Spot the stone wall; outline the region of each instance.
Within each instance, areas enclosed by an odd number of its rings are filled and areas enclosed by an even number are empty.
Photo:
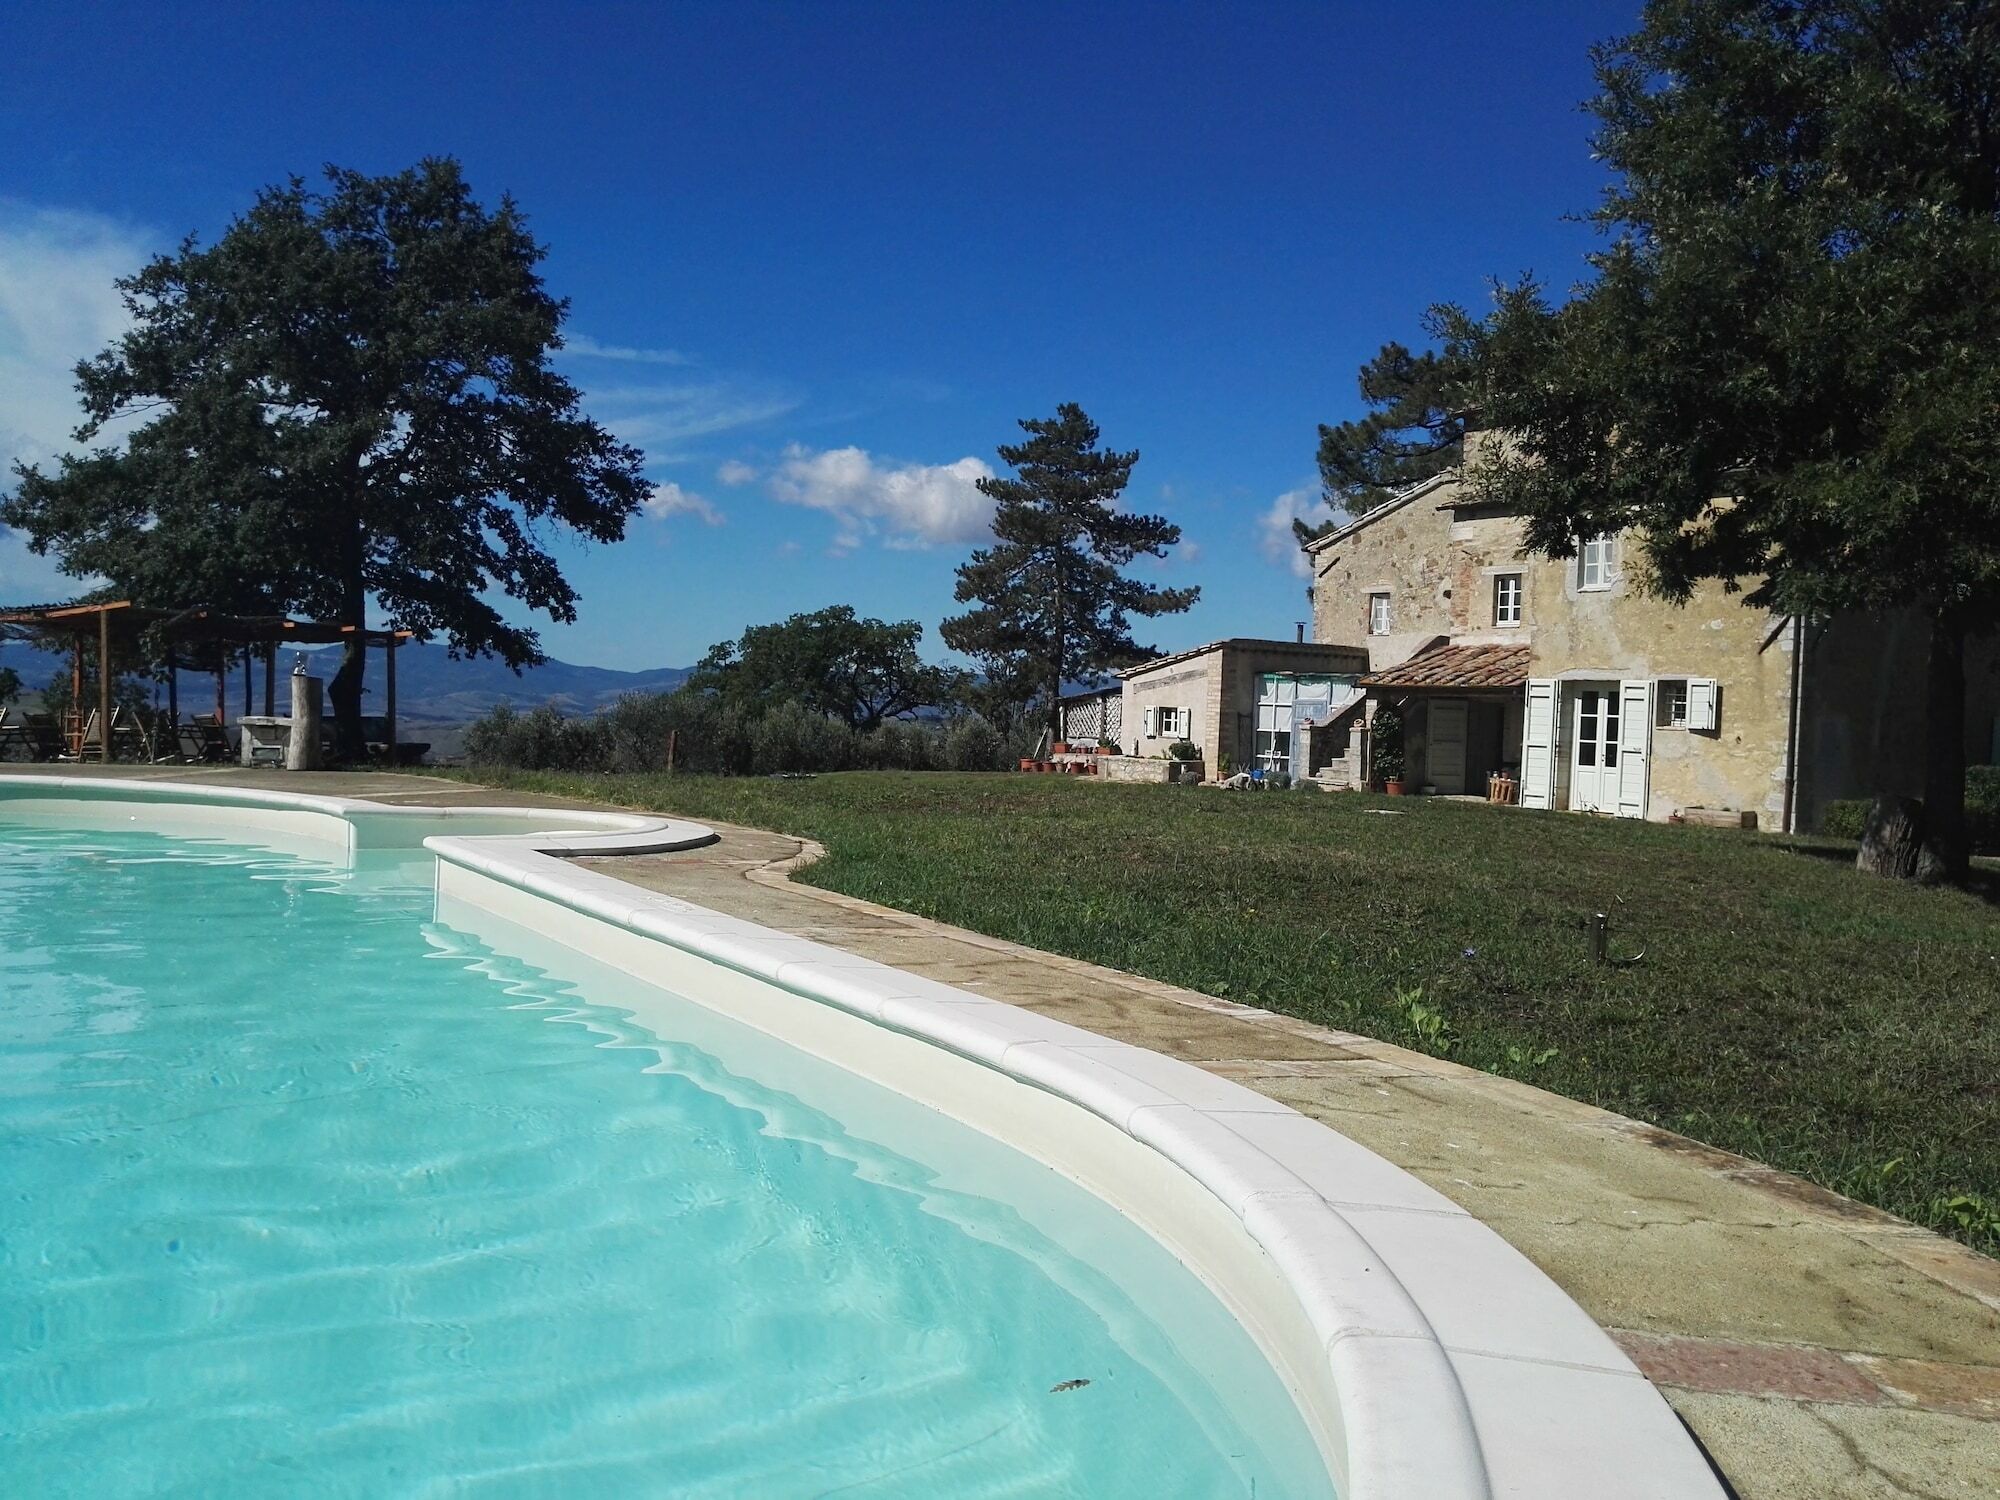
[[[1402,662],[1434,638],[1452,631],[1453,567],[1449,514],[1437,507],[1452,487],[1413,498],[1310,558],[1314,573],[1312,596],[1316,638],[1321,641],[1365,643],[1369,670],[1379,670]],[[1369,594],[1389,593],[1389,633],[1370,635]]]
[[[1204,768],[1201,762],[1176,762],[1164,759],[1123,756],[1102,758],[1099,762],[1099,775],[1108,782],[1164,784],[1182,780],[1198,782],[1204,779]]]
[[[1160,755],[1182,735],[1147,735],[1148,708],[1179,708],[1191,714],[1191,729],[1187,737],[1202,750],[1204,760],[1214,764],[1219,753],[1218,732],[1221,703],[1222,652],[1218,649],[1166,663],[1125,680],[1120,745],[1143,758]]]

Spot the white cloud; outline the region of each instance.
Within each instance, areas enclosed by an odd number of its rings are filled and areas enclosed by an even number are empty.
[[[941,543],[983,541],[990,536],[994,503],[977,489],[977,481],[994,473],[984,461],[971,456],[943,465],[895,464],[878,460],[856,446],[817,452],[792,444],[769,480],[769,492],[779,501],[827,512],[837,518],[840,528],[833,544],[838,555],[854,548],[864,536],[879,535],[890,548],[919,548]]]
[[[660,464],[688,458],[681,444],[769,421],[793,411],[800,403],[792,394],[765,383],[723,379],[714,381],[627,385],[600,389],[584,386],[584,401],[593,416],[605,424],[620,440],[646,448],[649,460]]]
[[[752,482],[759,477],[760,472],[755,466],[732,458],[722,463],[716,471],[717,480],[727,486],[738,487]]]
[[[1306,484],[1278,495],[1258,520],[1259,544],[1268,560],[1288,568],[1298,577],[1309,578],[1313,575],[1310,561],[1300,548],[1292,523],[1296,518],[1315,526],[1337,517],[1329,511],[1317,485]]]
[[[572,356],[600,360],[632,363],[680,366],[693,363],[691,357],[675,349],[658,349],[604,344],[586,334],[567,334],[564,339],[565,350]]]
[[[74,446],[70,435],[82,418],[74,387],[73,366],[104,348],[128,327],[129,319],[113,283],[117,277],[137,271],[150,255],[149,239],[128,225],[95,214],[35,209],[0,201],[0,460],[40,462]]]
[[[129,225],[97,214],[36,208],[0,200],[0,488],[11,488],[15,462],[42,463],[76,446],[71,435],[83,418],[74,385],[74,365],[104,348],[124,331],[130,321],[113,283],[143,266],[153,247],[149,236]],[[25,601],[72,596],[86,585],[59,573],[51,560],[30,554],[17,536],[0,535],[0,601]]]
[[[671,481],[654,486],[651,494],[643,504],[648,514],[660,520],[679,515],[692,515],[710,527],[723,525],[726,521],[723,513],[703,496],[687,490],[677,483]]]

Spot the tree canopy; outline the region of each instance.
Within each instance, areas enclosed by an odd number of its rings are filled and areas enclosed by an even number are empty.
[[[1567,556],[1577,536],[1622,529],[1639,545],[1647,586],[1682,599],[1704,578],[1744,589],[1748,603],[1805,616],[1842,609],[1917,609],[1932,623],[1926,797],[1942,859],[1963,861],[1964,639],[2000,612],[2000,11],[1950,0],[1652,0],[1636,33],[1597,50],[1596,151],[1615,175],[1595,216],[1609,238],[1588,284],[1557,306],[1531,281],[1503,288],[1489,317],[1441,310],[1447,357],[1476,364],[1484,420],[1508,434],[1473,478],[1489,496],[1525,511],[1531,548]]]
[[[1133,640],[1130,619],[1184,612],[1198,599],[1199,589],[1152,586],[1124,572],[1141,555],[1164,557],[1180,539],[1180,527],[1159,516],[1128,513],[1117,507],[1139,455],[1100,448],[1100,430],[1077,404],[1062,403],[1052,418],[1021,420],[1027,441],[997,449],[1015,476],[982,478],[978,487],[995,500],[994,545],[977,550],[958,570],[955,597],[978,607],[942,622],[945,643],[976,661],[986,676],[986,694],[1020,703],[1040,696],[1054,726],[1063,684],[1152,658],[1158,651]]]
[[[858,731],[869,731],[888,718],[906,717],[923,708],[950,709],[962,699],[964,673],[924,663],[917,653],[924,629],[918,621],[887,622],[858,616],[851,606],[839,605],[746,630],[739,640],[713,646],[689,678],[692,686],[712,690],[728,700],[756,706],[791,701],[841,720]]]
[[[129,332],[77,370],[85,444],[115,432],[125,439],[58,462],[52,473],[24,465],[0,516],[75,576],[101,576],[141,603],[288,611],[360,626],[372,596],[396,626],[517,667],[542,660],[537,635],[504,617],[487,596],[499,592],[559,622],[575,619],[576,597],[546,543],[558,525],[597,541],[617,541],[647,492],[640,455],[581,413],[578,391],[550,366],[568,305],[548,294],[537,268],[544,254],[511,197],[490,210],[475,199],[456,161],[438,158],[383,178],[327,167],[323,190],[298,179],[264,190],[209,248],[190,240],[117,283],[133,321]],[[350,642],[330,691],[344,749],[358,749],[363,645]]]
[[[1458,462],[1464,438],[1472,372],[1453,346],[1417,352],[1392,341],[1360,368],[1358,382],[1365,413],[1357,418],[1319,428],[1318,464],[1324,500],[1337,514],[1317,527],[1295,520],[1294,529],[1303,542],[1375,507],[1399,491],[1427,479]],[[1436,336],[1442,331],[1436,314],[1426,316],[1426,329]]]

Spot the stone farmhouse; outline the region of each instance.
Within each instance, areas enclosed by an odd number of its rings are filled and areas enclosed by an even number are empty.
[[[1765,829],[1811,831],[1828,800],[1920,790],[1927,627],[1915,614],[1850,614],[1812,620],[1752,609],[1718,583],[1706,583],[1684,607],[1646,595],[1619,535],[1584,539],[1569,560],[1523,554],[1521,517],[1481,503],[1454,468],[1402,492],[1346,526],[1308,543],[1316,639],[1364,642],[1367,722],[1387,702],[1403,709],[1406,781],[1442,794],[1485,794],[1495,773],[1515,779],[1523,805],[1663,820],[1695,810],[1752,815]],[[1973,763],[1995,758],[2000,655],[1991,637],[1975,639],[1968,648],[1967,750]],[[1343,755],[1359,774],[1367,735],[1334,734],[1309,753],[1308,773]],[[1473,436],[1467,462],[1476,464],[1481,433]]]

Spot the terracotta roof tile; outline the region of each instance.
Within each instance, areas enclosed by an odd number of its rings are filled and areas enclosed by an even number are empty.
[[[1466,646],[1436,643],[1396,666],[1360,678],[1363,687],[1420,688],[1424,689],[1521,688],[1527,680],[1530,653],[1526,645],[1500,645]]]

